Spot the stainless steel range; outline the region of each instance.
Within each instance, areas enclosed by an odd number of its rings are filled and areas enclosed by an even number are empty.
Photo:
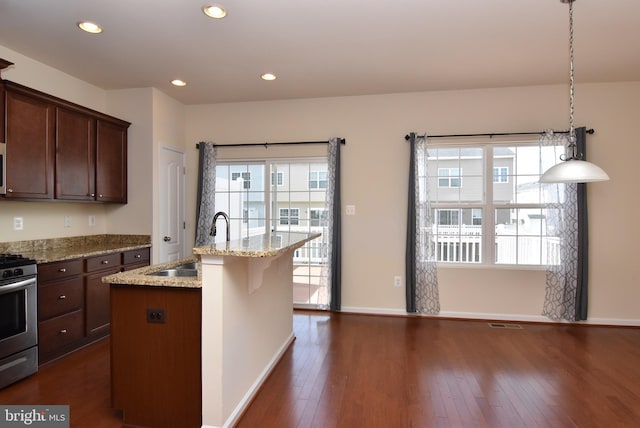
[[[35,260],[12,254],[0,254],[0,389],[36,372],[38,368],[37,301],[37,265]]]

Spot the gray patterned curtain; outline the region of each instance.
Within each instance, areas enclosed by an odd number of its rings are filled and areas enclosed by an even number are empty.
[[[545,202],[547,233],[548,237],[545,296],[542,314],[553,320],[579,321],[587,319],[587,269],[588,237],[587,232],[586,183],[545,183],[541,188]],[[540,139],[541,146],[567,146],[568,138],[566,134],[557,135],[547,131]],[[586,128],[582,127],[576,130],[578,152],[585,155]]]
[[[417,136],[412,132],[409,139],[411,147],[409,173],[408,215],[407,219],[406,266],[406,300],[407,312],[422,314],[438,314],[440,309],[438,283],[434,241],[432,238],[433,212],[430,205],[427,170],[427,163],[428,157],[426,136]]]
[[[212,142],[199,142],[199,152],[196,216],[195,246],[202,246],[209,245],[214,243],[215,237],[209,235],[210,230],[215,210],[215,172],[217,152]]]
[[[342,140],[339,138],[330,138],[328,146],[328,179],[326,199],[326,222],[325,235],[328,248],[328,266],[327,279],[329,283],[327,289],[328,293],[329,309],[332,311],[340,311],[341,307],[341,176],[340,169],[341,158],[340,149]]]

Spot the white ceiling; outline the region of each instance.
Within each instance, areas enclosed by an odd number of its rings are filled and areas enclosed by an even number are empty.
[[[211,20],[200,11],[208,0],[0,0],[0,45],[37,60],[104,89],[155,87],[186,104],[194,104],[406,92],[564,83],[568,82],[568,6],[557,0],[343,0],[212,0],[226,7],[228,14],[224,20]],[[574,4],[576,82],[640,81],[640,0],[577,0]],[[101,23],[105,31],[99,35],[85,34],[74,25],[82,19]],[[185,88],[173,88],[168,82],[176,77],[189,82]],[[277,73],[278,79],[267,83],[258,77],[265,72]]]

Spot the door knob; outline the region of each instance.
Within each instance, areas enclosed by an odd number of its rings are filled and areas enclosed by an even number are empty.
[[[166,242],[170,242],[171,241],[171,237],[167,236],[166,236],[162,239]]]

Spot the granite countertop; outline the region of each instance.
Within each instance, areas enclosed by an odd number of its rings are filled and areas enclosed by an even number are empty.
[[[191,257],[180,260],[148,266],[103,277],[101,282],[116,285],[129,285],[184,288],[201,288],[202,280],[201,265],[198,263],[198,273],[197,277],[173,277],[148,275],[151,273],[181,265],[186,263],[199,262],[198,257]]]
[[[151,247],[151,239],[149,235],[92,235],[86,236],[47,239],[41,240],[20,241],[5,243],[0,243],[0,252],[18,254],[35,260],[39,264],[74,259],[78,258],[95,256],[115,252],[133,250]]]
[[[322,235],[317,233],[275,232],[276,233],[263,234],[228,242],[193,248],[194,256],[176,261],[148,266],[103,277],[102,281],[116,286],[121,285],[130,285],[185,288],[202,288],[202,276],[201,263],[198,263],[198,277],[173,277],[148,275],[151,273],[188,263],[200,261],[200,257],[204,255],[262,258],[278,256],[301,246],[306,242]]]
[[[278,256],[292,249],[298,248],[307,242],[312,240],[322,235],[318,233],[279,232],[271,232],[228,242],[214,244],[194,248],[193,253],[201,256],[206,255],[247,257],[260,258]]]

